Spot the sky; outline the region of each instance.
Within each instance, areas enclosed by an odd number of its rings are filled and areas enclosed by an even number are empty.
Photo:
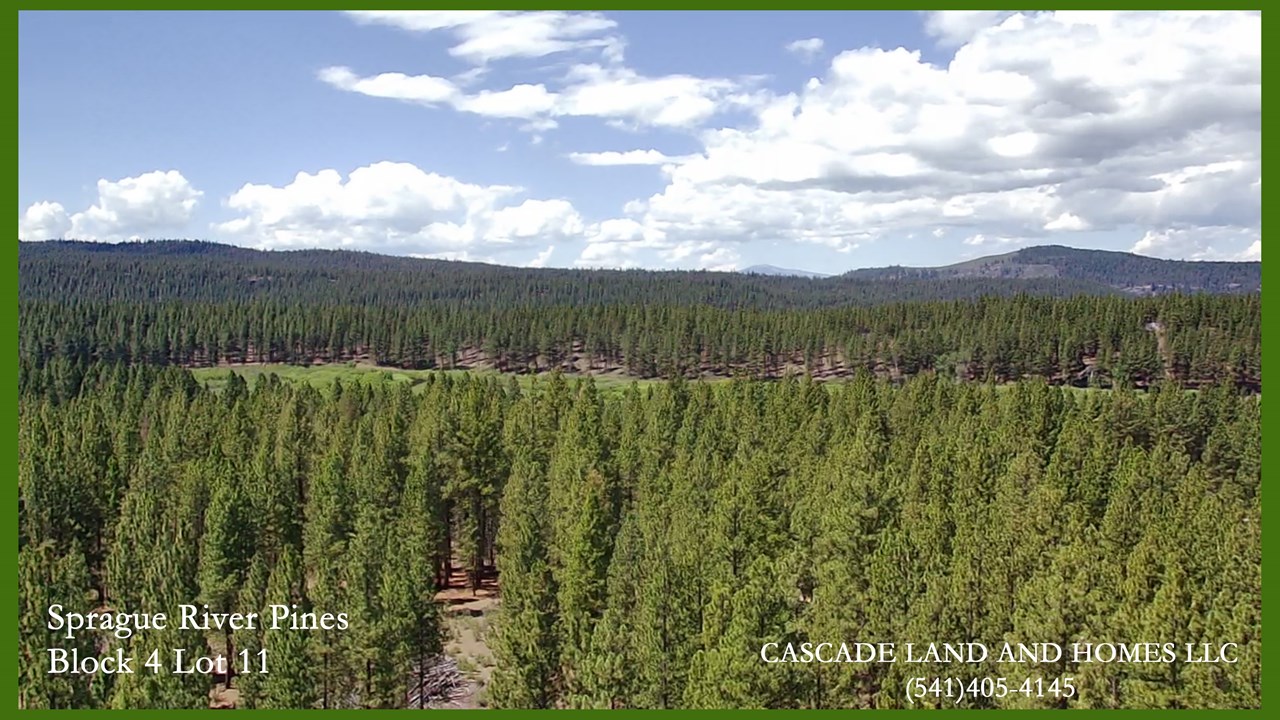
[[[1044,243],[1117,250],[1175,259],[1260,260],[1261,33],[1259,12],[602,12],[414,11],[300,12],[27,12],[19,14],[19,238],[96,240],[194,238],[264,249],[336,248],[536,267],[634,267],[733,270],[761,263],[825,273],[888,265],[940,265]]]

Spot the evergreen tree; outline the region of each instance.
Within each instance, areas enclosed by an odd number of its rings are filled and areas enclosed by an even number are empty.
[[[502,502],[503,523],[498,536],[498,564],[501,569],[503,600],[496,631],[494,653],[497,663],[489,693],[494,705],[503,708],[548,708],[555,704],[559,650],[555,632],[556,616],[556,598],[547,549],[548,521],[545,472],[533,458],[528,444],[518,447]]]
[[[309,651],[311,632],[310,628],[294,628],[289,620],[281,625],[263,632],[263,646],[267,653],[269,672],[262,676],[258,708],[311,708],[317,700],[316,678]],[[305,615],[313,610],[305,592],[305,583],[301,559],[292,547],[286,546],[271,573],[267,587],[267,598],[270,604],[287,606],[292,614]]]

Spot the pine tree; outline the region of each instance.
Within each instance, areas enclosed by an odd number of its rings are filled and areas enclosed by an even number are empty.
[[[547,536],[549,532],[545,471],[534,461],[530,445],[518,446],[502,503],[502,522],[498,539],[498,564],[501,572],[503,600],[495,633],[494,653],[497,664],[490,689],[490,697],[497,708],[549,708],[555,704],[559,652],[555,631],[556,595],[548,557]]]
[[[579,491],[580,502],[575,521],[560,538],[562,567],[556,578],[558,614],[557,634],[560,640],[561,677],[568,693],[578,693],[584,690],[580,677],[597,620],[604,611],[606,580],[612,540],[609,534],[611,522],[609,488],[600,472],[594,469],[587,472],[583,486]]]
[[[346,589],[343,583],[342,562],[351,528],[350,509],[350,490],[347,486],[341,452],[334,446],[320,463],[320,472],[312,481],[305,506],[304,545],[304,565],[311,580],[308,592],[316,609],[325,612],[337,612],[346,607]],[[322,628],[314,632],[310,646],[316,677],[319,706],[324,709],[338,706],[348,670],[342,650],[344,632],[335,628]]]
[[[267,610],[267,586],[269,581],[270,569],[265,554],[260,552],[254,555],[237,599],[237,611],[245,615],[257,612],[259,621],[233,631],[232,643],[245,657],[256,658],[264,646],[264,626],[262,620]],[[253,709],[260,704],[263,678],[259,673],[238,674],[239,693],[237,707]]]
[[[294,628],[289,620],[282,624],[265,630],[263,634],[263,646],[267,653],[269,672],[262,676],[258,708],[305,709],[315,706],[317,699],[315,669],[310,653],[311,630]],[[305,592],[305,582],[300,557],[294,548],[286,545],[272,570],[267,586],[267,604],[287,606],[292,614],[304,615],[313,611]]]
[[[81,657],[97,655],[98,632],[82,629],[68,640],[64,631],[49,630],[49,611],[55,605],[61,605],[60,613],[88,613],[92,608],[90,582],[83,554],[73,545],[65,556],[58,557],[51,541],[20,548],[18,555],[19,620],[18,703],[22,709],[88,708],[97,705],[103,691],[95,688],[91,676],[65,673],[51,674],[51,649],[63,650],[69,655],[75,650]],[[98,679],[102,684],[110,680]]]
[[[434,602],[436,571],[443,530],[440,526],[441,488],[428,447],[424,444],[411,459],[402,502],[397,534],[402,540],[400,551],[402,561],[401,570],[406,588],[407,613],[411,621],[407,630],[408,650],[419,688],[423,683],[431,658],[442,650],[441,632],[438,610]],[[419,707],[424,706],[426,699],[419,693]]]
[[[200,598],[212,613],[231,613],[254,554],[254,528],[247,501],[239,488],[239,481],[229,474],[226,462],[215,461],[211,464],[213,475],[210,479],[213,491],[204,520],[204,532],[200,545]],[[229,626],[224,630],[223,649],[226,657],[235,658],[236,652],[232,637],[232,630]]]

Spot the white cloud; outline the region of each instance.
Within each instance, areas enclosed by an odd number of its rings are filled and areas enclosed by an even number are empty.
[[[1261,240],[1256,230],[1235,228],[1204,228],[1185,228],[1148,231],[1134,244],[1130,251],[1138,254],[1171,259],[1200,260],[1261,260]],[[1232,246],[1245,248],[1235,253],[1227,249]]]
[[[1060,231],[1154,233],[1141,247],[1146,252],[1234,255],[1249,245],[1260,224],[1260,14],[1239,12],[1042,13],[932,20],[938,38],[965,39],[948,64],[934,66],[909,49],[861,48],[837,54],[826,73],[791,94],[771,97],[755,109],[755,122],[702,133],[703,151],[668,170],[666,188],[627,209],[635,223],[681,242],[807,241],[844,251],[881,237],[956,228],[958,237],[1017,238],[1030,242]],[[1226,228],[1208,241],[1172,242],[1204,228]]]
[[[1044,229],[1048,231],[1074,231],[1087,230],[1089,227],[1088,223],[1079,217],[1069,212],[1064,212],[1056,218],[1045,224]]]
[[[535,137],[531,141],[532,144],[539,144],[543,138],[536,133],[543,133],[558,127],[557,121],[547,118],[539,118],[530,121],[522,125],[520,129],[525,132],[535,133]]]
[[[47,239],[55,237],[96,241],[112,241],[143,238],[169,238],[183,235],[203,193],[195,189],[179,171],[151,171],[135,177],[127,177],[116,180],[99,179],[97,183],[98,198],[95,203],[83,211],[68,216],[61,203],[38,202],[28,208],[20,221],[19,236],[25,239]]]
[[[652,149],[639,150],[592,152],[573,152],[568,155],[569,159],[576,164],[594,166],[663,165],[680,163],[687,161],[692,156],[669,156],[659,151]]]
[[[533,259],[526,263],[525,267],[534,268],[541,268],[545,267],[555,249],[555,245],[550,245],[542,251],[537,254]]]
[[[955,54],[939,65],[908,49],[857,48],[836,53],[819,76],[778,95],[751,80],[676,74],[649,76],[621,65],[623,42],[613,21],[595,13],[429,12],[353,13],[356,21],[451,37],[451,54],[477,67],[461,72],[362,74],[342,65],[319,71],[321,81],[348,92],[512,120],[536,141],[566,118],[596,118],[619,128],[696,130],[741,110],[750,120],[697,132],[698,152],[673,157],[654,149],[569,153],[578,165],[661,165],[664,185],[650,196],[627,203],[620,217],[588,221],[566,200],[527,197],[519,187],[474,185],[403,163],[375,163],[344,176],[334,169],[302,174],[280,185],[246,185],[226,200],[235,215],[216,227],[227,236],[267,247],[314,245],[475,258],[507,254],[537,263],[552,248],[583,248],[576,264],[625,266],[653,258],[681,267],[730,267],[742,241],[803,242],[845,252],[882,238],[921,237],[955,238],[974,246],[1026,241],[1084,230],[1135,238],[1134,251],[1169,257],[1260,257],[1260,13],[937,13],[923,19],[928,33]],[[74,215],[57,203],[35,203],[20,218],[19,237],[83,235],[102,239],[180,234],[202,195],[176,171],[99,182],[97,202]],[[488,88],[485,62],[561,55],[555,77],[516,78]],[[812,38],[791,44],[800,55],[828,50]]]
[[[615,28],[617,23],[598,13],[562,12],[458,11],[348,11],[349,15],[359,23],[385,25],[412,32],[424,33],[446,31],[452,34],[457,42],[449,51],[451,55],[476,64],[511,58],[534,58],[577,50],[594,49],[603,53],[605,57],[617,59],[622,51],[620,38],[604,33]]]
[[[658,247],[666,240],[663,233],[629,218],[612,218],[593,225],[587,239],[591,243],[627,243],[643,247]]]
[[[450,78],[451,82],[460,87],[471,86],[481,81],[490,71],[489,66],[474,66],[465,71],[455,74]]]
[[[806,61],[812,60],[823,50],[824,42],[822,38],[816,37],[793,41],[785,46],[786,50],[797,55]]]
[[[635,245],[619,242],[593,243],[586,246],[580,256],[575,260],[574,265],[581,268],[604,269],[624,269],[640,267],[640,263],[635,256],[638,249]]]
[[[345,11],[356,21],[363,24],[380,24],[394,27],[413,32],[428,32],[438,30],[455,29],[479,24],[502,15],[502,11]]]
[[[457,110],[487,117],[526,119],[530,121],[525,128],[536,132],[556,127],[555,117],[593,117],[616,122],[623,126],[681,128],[699,125],[720,111],[755,101],[739,81],[677,74],[653,77],[643,76],[631,69],[587,63],[570,69],[561,88],[552,91],[543,84],[519,84],[503,90],[482,90],[468,95],[447,78],[392,72],[363,77],[344,66],[326,67],[316,75],[320,80],[338,89],[370,96],[428,105],[447,104]]]
[[[589,228],[588,243],[574,263],[577,267],[592,268],[615,268],[622,269],[641,266],[640,257],[642,251],[650,251],[661,265],[672,268],[730,271],[737,269],[741,258],[736,248],[715,240],[697,240],[673,241],[660,232],[626,219],[612,219]]]
[[[691,266],[697,269],[724,271],[736,270],[740,258],[736,249],[712,241],[678,243],[662,249],[659,254],[664,261],[671,265]]]
[[[519,205],[502,208],[495,211],[488,217],[488,228],[485,242],[498,243],[515,243],[526,244],[530,241],[579,237],[584,231],[584,221],[570,203],[564,200],[532,200],[526,200]]]
[[[643,76],[630,69],[580,64],[571,71],[569,85],[564,92],[561,113],[565,115],[613,118],[645,125],[672,127],[688,127],[702,122],[720,110],[728,95],[739,89],[737,83],[728,80],[676,74],[657,77]]]
[[[459,259],[488,260],[496,254],[584,236],[586,223],[567,200],[526,199],[514,204],[522,189],[503,185],[481,186],[425,171],[410,163],[381,162],[354,169],[345,180],[337,170],[326,169],[313,174],[302,172],[284,186],[247,184],[230,196],[226,205],[239,216],[214,227],[218,232],[242,243],[270,249],[297,247],[346,248]]]
[[[1001,11],[932,11],[925,13],[924,26],[926,33],[937,39],[941,45],[954,47],[967,43],[981,30],[994,26],[1013,13]]]
[[[453,106],[460,110],[490,117],[513,118],[536,118],[553,112],[556,106],[557,97],[540,84],[533,85],[523,84],[500,91],[482,91],[474,95],[457,98]],[[555,121],[550,121],[553,128]]]
[[[668,248],[672,246],[662,231],[650,226],[646,226],[631,218],[611,218],[589,226],[586,235],[587,245],[574,263],[577,267],[606,268],[626,268],[640,266],[638,256],[641,251]]]
[[[996,246],[1020,244],[1026,241],[1020,238],[1002,237],[993,237],[981,233],[977,233],[963,240],[963,244],[974,247],[989,246]]]
[[[995,154],[1003,157],[1014,158],[1026,157],[1033,154],[1039,141],[1036,133],[1024,131],[992,138],[988,141],[988,145]]]
[[[411,76],[396,72],[361,78],[348,67],[330,67],[321,70],[318,75],[319,79],[337,88],[373,97],[395,99],[426,104],[433,104],[451,101],[459,97],[459,89],[448,79],[424,75]]]
[[[56,202],[41,201],[33,204],[27,208],[19,222],[18,236],[20,240],[29,241],[35,241],[65,238],[71,229],[71,221],[63,206]]]
[[[740,262],[740,257],[735,249],[720,246],[703,253],[699,257],[699,264],[701,268],[716,271],[734,271],[738,269]]]

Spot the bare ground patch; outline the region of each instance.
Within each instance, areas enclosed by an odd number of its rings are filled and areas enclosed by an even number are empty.
[[[492,622],[500,602],[497,576],[486,576],[481,579],[480,588],[474,591],[469,587],[465,568],[457,564],[450,578],[450,587],[438,592],[434,599],[442,605],[443,625],[446,634],[444,648],[446,656],[453,658],[468,681],[467,690],[452,706],[466,708],[483,708],[488,706],[487,691],[495,664],[494,656],[488,642],[491,635]]]

